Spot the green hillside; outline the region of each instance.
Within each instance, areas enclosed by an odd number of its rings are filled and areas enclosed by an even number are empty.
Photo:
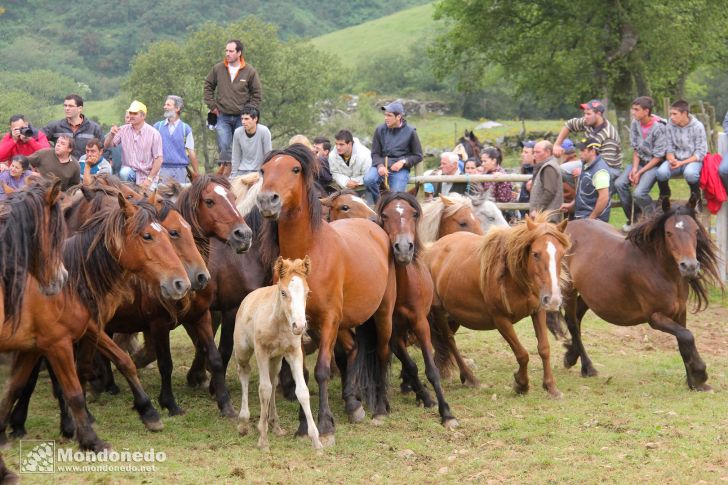
[[[380,55],[409,49],[413,44],[421,40],[426,36],[431,37],[436,29],[436,24],[432,17],[434,10],[434,3],[414,7],[377,19],[320,36],[312,39],[313,45],[321,50],[338,55],[345,66],[354,67],[359,63]]]

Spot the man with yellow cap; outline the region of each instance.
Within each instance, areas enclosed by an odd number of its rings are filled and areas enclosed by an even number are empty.
[[[123,163],[118,176],[124,181],[132,181],[146,190],[155,188],[158,182],[158,176],[163,160],[163,154],[162,139],[160,133],[145,121],[148,107],[134,99],[127,111],[128,123],[120,127],[113,125],[103,144],[105,148],[121,145],[123,156]]]

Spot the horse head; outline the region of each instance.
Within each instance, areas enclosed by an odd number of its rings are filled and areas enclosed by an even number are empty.
[[[663,199],[663,211],[666,215],[663,228],[665,240],[665,247],[677,265],[681,275],[687,278],[695,278],[699,275],[700,265],[697,256],[697,250],[700,228],[694,216],[694,211],[698,199],[692,194],[687,204],[688,205],[671,210],[669,200]]]
[[[294,335],[302,335],[305,331],[307,326],[306,317],[306,302],[309,292],[307,278],[310,274],[311,266],[310,258],[307,254],[304,259],[291,260],[278,257],[274,265],[274,273],[278,279],[279,300],[287,321]]]
[[[438,239],[446,235],[460,231],[469,232],[480,235],[485,234],[479,221],[474,214],[472,204],[469,199],[458,194],[452,194],[449,196],[439,196],[443,206],[442,215],[440,221],[438,235]]]
[[[486,192],[475,195],[468,194],[472,204],[474,213],[480,222],[483,232],[486,234],[491,227],[507,227],[508,224],[499,208],[497,206],[493,201],[489,199],[489,192]]]
[[[349,218],[359,218],[372,219],[376,218],[377,214],[374,210],[369,207],[365,200],[360,197],[356,192],[349,190],[345,190],[334,193],[327,197],[319,200],[323,206],[328,210],[328,216],[325,218],[330,222],[337,220]]]
[[[565,220],[557,225],[546,222],[546,215],[539,215],[534,219],[526,215],[526,226],[531,240],[528,250],[528,256],[527,271],[539,291],[539,303],[547,311],[557,311],[562,304],[561,283],[561,277],[562,259],[569,246],[569,241],[564,231],[568,221]]]
[[[406,193],[394,193],[390,192],[383,195],[380,200],[377,208],[378,222],[388,235],[393,249],[395,261],[400,264],[410,264],[417,256],[421,246],[417,233],[417,226],[422,210],[415,197]]]

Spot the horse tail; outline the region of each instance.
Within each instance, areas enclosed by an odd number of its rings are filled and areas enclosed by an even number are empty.
[[[347,369],[347,373],[351,371],[351,377],[354,381],[355,394],[358,394],[370,409],[374,409],[377,401],[377,381],[383,370],[377,352],[377,333],[375,319],[371,318],[363,324],[357,327],[355,331],[356,355],[353,365],[351,369]],[[385,388],[389,384],[385,382]]]
[[[454,367],[455,363],[454,358],[449,343],[449,338],[451,338],[449,326],[445,325],[446,328],[441,328],[431,311],[428,315],[428,321],[430,325],[431,333],[431,341],[435,352],[434,359],[436,365],[442,377],[450,374],[450,370]]]
[[[565,319],[561,309],[553,312],[546,312],[546,324],[548,329],[552,334],[556,340],[566,340],[567,336],[564,325]]]

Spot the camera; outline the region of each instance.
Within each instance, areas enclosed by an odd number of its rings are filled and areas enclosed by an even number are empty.
[[[28,124],[28,126],[21,128],[20,129],[20,133],[21,135],[29,138],[34,136],[36,134],[36,130],[31,126],[33,125]]]

